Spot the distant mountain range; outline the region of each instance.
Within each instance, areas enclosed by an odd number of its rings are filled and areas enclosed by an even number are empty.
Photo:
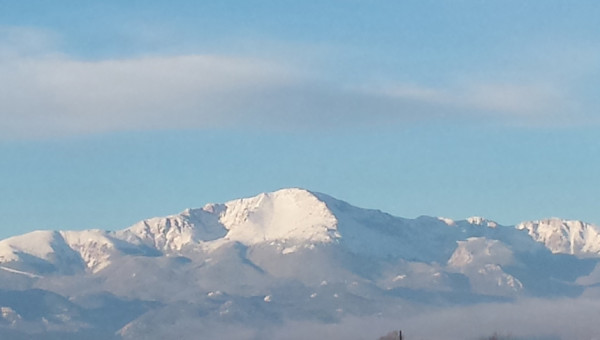
[[[332,325],[348,318],[390,318],[440,307],[477,305],[483,303],[510,303],[524,298],[557,299],[600,296],[600,227],[579,221],[567,221],[555,218],[505,226],[477,216],[458,221],[438,217],[401,218],[376,210],[358,208],[330,196],[301,189],[284,189],[222,204],[211,204],[174,215],[143,220],[124,230],[38,231],[0,241],[0,338],[16,339],[186,339],[234,337],[244,339],[276,338],[289,324]],[[374,327],[372,339],[387,332]]]

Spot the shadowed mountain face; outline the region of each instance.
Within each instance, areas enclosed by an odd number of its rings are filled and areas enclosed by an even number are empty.
[[[272,334],[264,332],[293,322],[326,325],[338,324],[348,318],[398,318],[434,308],[512,302],[527,298],[571,298],[599,296],[600,276],[597,267],[600,249],[599,227],[577,221],[547,220],[505,226],[477,217],[459,221],[430,217],[411,219],[395,217],[377,210],[361,209],[326,195],[299,189],[286,189],[221,204],[211,204],[167,217],[147,219],[121,231],[39,231],[0,241],[0,333],[12,338],[58,337],[65,338],[188,338],[218,336],[223,332],[243,338],[268,338]]]

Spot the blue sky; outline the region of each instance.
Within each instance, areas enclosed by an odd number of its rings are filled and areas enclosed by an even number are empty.
[[[401,216],[436,215],[459,219],[479,214],[505,224],[553,216],[600,223],[598,192],[600,185],[600,115],[598,111],[600,80],[600,3],[593,1],[462,1],[168,1],[90,1],[0,1],[0,232],[0,238],[38,229],[122,228],[142,218],[179,212],[184,209],[292,186],[324,192],[359,206],[376,208]]]

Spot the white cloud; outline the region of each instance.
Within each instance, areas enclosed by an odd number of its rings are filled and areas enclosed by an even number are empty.
[[[513,120],[534,120],[541,117],[547,117],[558,114],[560,110],[565,110],[567,105],[564,97],[560,90],[555,88],[548,84],[488,83],[469,83],[441,89],[431,88],[405,84],[396,86],[390,86],[380,91],[385,94],[397,98],[408,99],[425,102],[437,106],[439,111],[451,110],[461,112],[463,116],[495,117]]]
[[[53,134],[98,132],[115,130],[225,126],[240,123],[251,117],[243,117],[246,110],[262,106],[257,101],[268,100],[268,94],[277,89],[292,86],[298,77],[284,67],[260,61],[203,55],[191,56],[163,57],[85,62],[56,57],[32,58],[21,58],[2,63],[0,67],[0,100],[3,104],[0,116],[4,122],[1,133],[33,134]]]
[[[0,137],[17,139],[130,130],[228,128],[286,129],[359,126],[383,124],[387,125],[430,120],[495,121],[507,124],[535,124],[557,122],[573,111],[563,90],[551,83],[539,82],[470,82],[438,88],[408,84],[397,84],[392,86],[344,84],[328,79],[327,74],[317,75],[286,61],[216,55],[187,55],[91,61],[78,60],[56,52],[57,39],[50,34],[26,29],[2,29],[0,36]]]

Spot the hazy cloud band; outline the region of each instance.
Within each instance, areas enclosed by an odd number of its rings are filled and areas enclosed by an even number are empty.
[[[282,61],[219,55],[190,55],[91,61],[82,61],[57,53],[48,53],[44,38],[26,30],[11,33],[0,50],[0,134],[3,138],[16,139],[137,130],[230,128],[279,130],[294,129],[337,128],[351,126],[404,124],[416,121],[451,120],[477,122],[498,121],[507,124],[529,125],[562,123],[566,112],[572,115],[574,110],[561,89],[548,83],[517,83],[473,82],[441,88],[390,82],[383,84],[341,84],[314,70],[307,70]],[[14,47],[19,36],[30,43]]]

